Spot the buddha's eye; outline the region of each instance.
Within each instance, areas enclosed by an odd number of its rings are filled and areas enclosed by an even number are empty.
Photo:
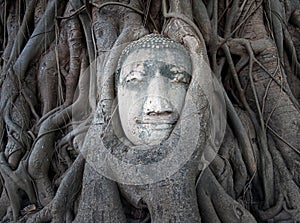
[[[144,77],[143,73],[135,71],[130,72],[127,76],[126,76],[124,81],[126,82],[124,83],[135,83],[140,82],[142,81]]]
[[[172,83],[176,83],[189,84],[190,82],[191,77],[189,75],[181,73],[178,73],[174,75],[171,80]]]

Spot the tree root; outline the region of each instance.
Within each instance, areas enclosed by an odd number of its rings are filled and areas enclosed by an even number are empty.
[[[260,158],[262,163],[261,162],[263,172],[262,173],[262,179],[265,179],[263,184],[265,196],[265,205],[268,206],[273,203],[273,172],[272,159],[270,155],[267,143],[265,127],[260,108],[259,107],[257,98],[255,98],[257,108],[260,112],[260,122],[258,121],[254,112],[248,103],[247,98],[245,94],[239,79],[238,75],[234,66],[232,58],[226,45],[224,45],[223,48],[225,51],[227,58],[229,62],[231,71],[236,85],[240,96],[240,100],[241,100],[249,115],[253,123],[257,133],[258,138],[259,146],[261,150]],[[249,63],[249,69],[248,71],[249,79],[251,79],[252,87],[253,91],[256,91],[253,88],[253,81],[251,77],[252,73],[253,60],[251,59],[253,55],[252,53],[249,57],[250,58]]]
[[[297,9],[293,11],[291,15],[290,20],[291,23],[299,28],[300,28],[300,10],[298,9]]]
[[[236,111],[229,99],[227,95],[225,97],[227,111],[230,123],[229,123],[232,128],[234,134],[237,138],[237,139],[242,156],[247,168],[247,170],[251,176],[255,175],[257,171],[257,166],[252,144],[247,133],[243,124],[238,116]]]
[[[261,220],[266,221],[273,218],[280,213],[283,207],[284,201],[283,193],[279,192],[279,197],[277,202],[272,208],[268,209],[265,211],[260,210],[256,210],[257,214]]]
[[[19,221],[21,223],[28,223],[45,222],[45,223],[50,221],[54,223],[71,222],[67,220],[69,211],[73,212],[74,210],[73,203],[75,200],[79,191],[80,191],[83,171],[85,161],[82,155],[79,155],[74,162],[72,166],[67,172],[60,185],[57,191],[55,196],[51,202],[40,211],[34,214],[29,214]]]
[[[7,191],[12,209],[14,221],[18,218],[22,205],[20,198],[19,190],[21,190],[25,192],[31,204],[35,204],[37,203],[35,191],[33,186],[33,182],[30,177],[26,169],[26,167],[24,161],[21,161],[21,162],[18,167],[15,171],[11,170],[6,161],[5,160],[3,153],[1,153],[0,156],[0,172],[4,180],[4,184]]]
[[[80,29],[80,25],[79,21],[75,18],[73,18],[68,21],[68,29],[67,27],[68,33],[68,43],[70,55],[69,70],[70,71],[63,76],[65,76],[66,96],[65,103],[63,103],[67,106],[71,104],[72,104],[74,95],[80,74],[82,52],[86,52],[83,50],[82,39],[82,35]]]
[[[50,0],[48,4],[47,8],[43,16],[40,20],[38,24],[24,48],[25,50],[22,51],[15,63],[13,67],[14,71],[16,72],[19,79],[22,83],[23,80],[29,65],[32,60],[38,56],[43,52],[48,49],[49,45],[53,42],[54,38],[54,33],[51,31],[55,29],[54,28],[55,13],[61,14],[64,9],[67,0],[61,1],[57,5],[54,0]],[[46,35],[39,35],[45,32],[51,32]]]
[[[14,37],[14,42],[10,55],[9,60],[7,63],[7,68],[17,59],[24,44],[25,38],[26,40],[26,35],[23,35],[27,33],[27,32],[31,17],[32,17],[37,1],[38,0],[31,0],[29,4],[26,9],[25,15],[24,15],[22,23],[15,38]]]
[[[279,188],[282,192],[284,194],[285,200],[287,203],[287,207],[289,207],[292,209],[298,210],[298,214],[300,210],[299,202],[300,196],[299,188],[295,182],[292,175],[285,162],[282,155],[279,147],[279,152],[275,145],[274,143],[274,148],[272,151],[271,150],[274,161],[276,165],[276,171],[278,172],[279,178],[280,179],[277,179],[278,186]]]
[[[224,142],[225,146],[220,148],[219,153],[222,157],[228,160],[228,164],[231,164],[233,172],[232,179],[233,179],[234,197],[235,198],[237,198],[241,196],[247,181],[248,181],[248,178],[246,166],[236,140],[230,128],[228,126],[225,134],[223,144]]]
[[[63,110],[49,117],[41,126],[38,137],[30,154],[28,162],[28,171],[31,176],[35,181],[40,202],[44,206],[50,202],[54,196],[54,192],[50,181],[48,177],[48,173],[52,156],[55,150],[54,142],[55,138],[55,132],[61,127],[68,121],[72,114],[72,105]]]
[[[206,168],[204,173],[197,188],[198,197],[198,201],[203,222],[209,222],[238,223],[255,223],[256,221],[252,215],[240,204],[228,195],[220,185],[211,171],[210,168]],[[206,198],[202,200],[203,195]],[[211,213],[208,215],[207,213]],[[222,219],[219,221],[218,219]]]
[[[204,38],[206,44],[209,45],[211,37],[210,36],[212,28],[211,25],[209,16],[208,16],[206,8],[202,0],[193,0],[193,14],[195,15],[195,19],[197,24],[200,28],[200,30]]]
[[[58,106],[57,102],[58,90],[57,86],[58,84],[58,72],[57,70],[55,57],[54,46],[52,45],[48,51],[43,55],[40,61],[40,64],[38,76],[38,82],[39,92],[41,96],[41,100],[42,116],[46,114]]]
[[[14,43],[14,39],[17,34],[18,30],[18,20],[17,16],[18,10],[17,5],[12,5],[6,4],[5,3],[3,11],[4,9],[3,17],[5,14],[6,18],[2,18],[6,23],[3,28],[4,28],[4,33],[3,31],[5,47],[5,49],[3,44],[3,51],[2,58],[3,62],[1,62],[3,69],[1,69],[0,80],[0,86],[2,86],[3,80],[4,80],[6,75],[9,68],[9,64],[8,63],[12,50]],[[7,34],[7,38],[5,38],[6,36]]]
[[[265,11],[267,12],[270,22],[271,20],[273,32],[275,40],[277,47],[279,57],[282,63],[284,63],[284,49],[283,42],[284,38],[283,29],[283,22],[285,20],[285,16],[281,2],[278,0],[275,0],[271,1],[266,1]]]

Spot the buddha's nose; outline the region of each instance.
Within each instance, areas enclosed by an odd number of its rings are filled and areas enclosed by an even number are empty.
[[[147,90],[148,94],[144,104],[144,113],[148,115],[168,115],[173,113],[173,107],[171,103],[169,101],[167,91],[167,87],[165,81],[163,77],[158,77],[154,79],[150,82],[150,83]]]
[[[172,107],[170,103],[167,99],[160,96],[148,96],[144,104],[144,112],[145,114],[150,116],[159,115],[169,115],[173,113],[173,111]]]

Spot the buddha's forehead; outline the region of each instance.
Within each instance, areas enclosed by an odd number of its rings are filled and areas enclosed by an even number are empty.
[[[161,63],[181,68],[191,75],[192,71],[192,68],[190,56],[184,51],[181,51],[177,49],[170,48],[170,49],[166,48],[162,49],[156,48],[137,49],[129,54],[122,64],[122,68],[133,68],[136,66],[140,66],[147,65],[149,66],[154,65],[157,63]]]
[[[174,65],[174,67],[181,68],[187,73],[191,75],[192,73],[192,65],[190,56],[189,52],[186,47],[179,43],[171,39],[158,34],[150,34],[128,44],[122,52],[119,59],[118,64],[115,75],[115,82],[117,87],[121,73],[125,73],[129,71],[130,67],[134,69],[135,64],[139,63],[139,66],[143,67],[145,64],[148,65],[149,69],[156,67],[150,65],[158,65],[164,63],[170,65]]]

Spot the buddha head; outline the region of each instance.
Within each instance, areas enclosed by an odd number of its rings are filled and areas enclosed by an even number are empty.
[[[188,50],[182,45],[168,38],[154,34],[150,34],[130,44],[123,50],[119,60],[115,78],[116,91],[118,102],[118,109],[120,121],[125,137],[134,145],[157,145],[168,138],[179,118],[180,114],[185,102],[186,93],[191,79],[192,69],[191,59]]]

